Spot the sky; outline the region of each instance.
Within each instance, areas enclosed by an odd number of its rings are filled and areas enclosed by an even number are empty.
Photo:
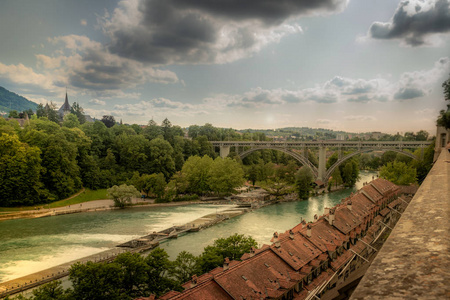
[[[0,85],[33,101],[44,104],[51,101],[61,106],[67,89],[70,104],[78,102],[90,116],[101,119],[103,115],[112,115],[125,123],[145,124],[152,119],[160,124],[166,117],[174,124],[184,127],[209,123],[219,127],[242,129],[272,129],[286,127],[309,127],[358,132],[380,131],[390,133],[425,130],[435,134],[435,122],[440,110],[447,108],[441,84],[450,77],[450,0],[223,0],[129,0],[125,1],[103,0],[0,0]]]

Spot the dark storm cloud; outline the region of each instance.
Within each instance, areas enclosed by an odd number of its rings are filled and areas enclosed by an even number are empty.
[[[390,23],[385,23],[377,22],[373,23],[369,30],[370,37],[377,39],[403,39],[404,43],[411,46],[420,46],[426,43],[426,39],[429,35],[450,32],[450,5],[449,0],[438,0],[433,3],[425,3],[417,1],[401,1]],[[408,11],[408,6],[414,5],[414,12]],[[425,10],[423,9],[425,4],[429,4],[432,6]]]
[[[257,19],[267,25],[280,24],[290,17],[299,15],[314,14],[320,11],[333,11],[340,10],[347,1],[331,0],[316,0],[314,1],[308,0],[256,0],[178,0],[172,0],[172,5],[186,9],[197,9],[219,17],[223,17],[230,20],[241,21],[251,19]]]
[[[274,34],[273,30],[280,30],[285,33],[286,28],[281,28],[285,21],[304,15],[326,14],[338,12],[344,8],[349,0],[299,0],[295,1],[289,0],[244,0],[141,0],[137,6],[133,6],[130,2],[120,2],[112,16],[107,15],[102,22],[104,32],[112,39],[109,48],[112,53],[116,53],[122,56],[154,64],[187,63],[222,63],[235,60],[255,52],[267,43],[279,40],[282,36]]]
[[[403,88],[397,91],[394,95],[394,99],[401,100],[405,100],[412,99],[420,97],[425,96],[426,92],[421,89],[420,89],[409,87],[405,88]]]

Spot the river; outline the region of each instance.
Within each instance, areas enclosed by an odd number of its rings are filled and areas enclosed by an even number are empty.
[[[145,207],[120,210],[82,213],[44,218],[11,220],[0,222],[0,282],[7,281],[73,260],[109,249],[120,243],[157,231],[176,225],[181,225],[205,215],[222,211],[234,207],[229,205],[219,205],[197,204],[193,205],[172,207]],[[170,255],[173,260],[179,252],[185,250],[196,255],[200,254],[204,247],[212,243],[216,238],[229,236],[235,233],[250,235],[260,244],[269,244],[274,231],[283,232],[291,228],[303,219],[309,221],[313,219],[314,214],[322,214],[324,207],[331,207],[353,192],[362,187],[362,183],[370,181],[374,173],[368,172],[361,172],[360,179],[354,188],[313,197],[306,201],[280,203],[268,206],[234,218],[201,231],[187,234],[176,239],[164,241],[161,245]]]

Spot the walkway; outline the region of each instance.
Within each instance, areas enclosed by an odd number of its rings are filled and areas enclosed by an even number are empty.
[[[370,267],[353,294],[350,300],[372,299],[450,299],[450,163],[450,152],[442,151],[437,161],[409,205],[376,258]]]

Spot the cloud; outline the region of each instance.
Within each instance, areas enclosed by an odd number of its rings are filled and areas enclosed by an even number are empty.
[[[98,99],[92,99],[88,101],[90,102],[88,103],[95,105],[99,105],[103,106],[107,103],[106,102]]]
[[[36,56],[38,60],[38,66],[48,69],[59,69],[55,72],[61,72],[61,85],[69,85],[79,89],[108,94],[109,91],[119,91],[123,89],[127,89],[134,88],[147,82],[152,82],[166,84],[179,82],[177,75],[172,71],[153,68],[137,61],[109,53],[103,45],[84,36],[72,35],[56,37],[49,40],[52,44],[63,46],[52,56],[48,56],[40,54]]]
[[[369,30],[369,36],[374,39],[396,39],[401,40],[403,45],[412,46],[430,46],[437,45],[436,35],[450,33],[450,5],[449,0],[430,0],[426,1],[420,0],[409,0],[400,2],[390,22],[376,22],[372,24]]]
[[[104,34],[110,38],[111,42],[107,47],[111,52],[125,57],[155,65],[174,64],[217,63],[221,64],[247,57],[258,51],[267,44],[279,42],[281,38],[289,34],[302,33],[303,29],[292,21],[302,16],[323,15],[340,12],[347,6],[349,0],[302,0],[294,1],[286,0],[270,1],[248,0],[244,1],[238,0],[213,0],[209,1],[199,0],[188,1],[176,0],[135,0],[133,1],[121,1],[111,15],[107,13],[100,21]]]
[[[259,108],[277,106],[291,103],[316,103],[329,104],[341,102],[353,102],[358,103],[381,102],[412,99],[422,97],[431,93],[432,87],[450,71],[450,59],[446,57],[438,60],[431,69],[411,72],[406,72],[401,75],[398,81],[392,82],[384,78],[362,79],[356,79],[337,76],[320,85],[320,84],[313,87],[296,90],[278,89],[269,90],[258,87],[251,90],[241,95],[229,95],[221,94],[207,99],[208,102],[213,103],[218,106],[224,106],[234,108]]]
[[[87,20],[83,19],[82,20],[81,18],[80,23],[82,26],[87,26]]]
[[[0,78],[3,82],[3,85],[10,86],[14,87],[15,90],[24,93],[28,93],[44,95],[54,95],[58,87],[54,84],[51,76],[48,74],[39,73],[35,72],[32,68],[27,67],[22,64],[14,65],[6,65],[0,62]]]
[[[359,121],[357,122],[366,121],[375,121],[376,119],[376,118],[372,116],[362,115],[350,115],[352,116],[348,116],[344,117],[345,120],[352,121]]]

